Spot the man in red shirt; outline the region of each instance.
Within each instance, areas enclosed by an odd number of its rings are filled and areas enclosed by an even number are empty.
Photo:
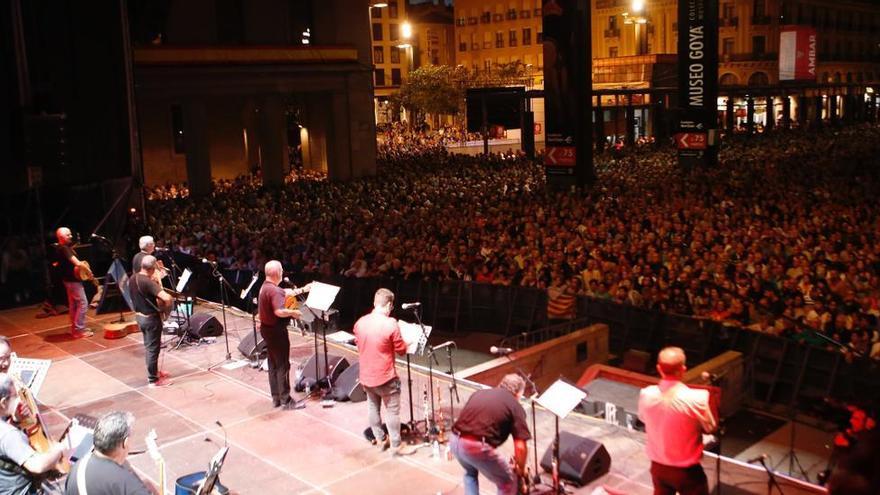
[[[651,461],[651,471],[655,495],[708,495],[708,482],[700,462],[703,454],[702,433],[710,433],[716,429],[716,420],[710,407],[708,390],[687,387],[681,380],[686,370],[684,350],[677,347],[667,347],[660,351],[657,361],[657,369],[661,377],[661,383],[641,389],[638,406],[639,418],[645,423],[647,436],[646,452]]]
[[[356,338],[359,355],[359,377],[367,396],[370,427],[382,450],[386,450],[390,445],[395,455],[406,455],[410,453],[401,445],[400,430],[400,402],[401,384],[395,366],[395,355],[405,355],[406,345],[401,335],[397,320],[389,316],[394,306],[394,295],[389,289],[379,288],[374,297],[374,307],[372,312],[360,318],[355,324],[353,330]],[[380,408],[383,401],[387,412],[386,420],[388,435],[383,432]]]

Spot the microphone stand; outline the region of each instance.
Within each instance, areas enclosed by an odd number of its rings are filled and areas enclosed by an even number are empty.
[[[537,433],[536,424],[536,399],[539,395],[537,386],[531,378],[530,374],[526,374],[519,365],[515,364],[509,353],[503,355],[512,364],[515,369],[528,383],[532,389],[532,394],[529,398],[531,413],[533,449],[533,455],[534,469],[531,483],[537,485],[541,483],[540,473],[538,463]],[[554,449],[559,447],[554,441]],[[558,417],[557,419],[557,429],[558,427]]]
[[[234,291],[234,289],[225,278],[219,268],[216,262],[208,262],[212,267],[212,275],[217,279],[220,286],[221,304],[221,310],[223,322],[224,335],[226,350],[226,356],[225,360],[209,367],[208,370],[212,370],[218,366],[232,360],[231,359],[231,355],[228,336],[229,332],[227,325],[226,313],[225,309],[226,301],[226,294],[227,286]]]
[[[453,396],[454,393],[455,403],[460,403],[460,399],[458,391],[457,384],[454,373],[452,349],[454,345],[449,345],[446,349],[449,368],[448,373],[451,379],[451,383],[449,386],[449,408],[450,412],[449,417],[450,430],[455,422]]]
[[[435,419],[435,403],[433,390],[434,386],[433,367],[435,363],[439,366],[433,347],[428,341],[426,330],[420,316],[419,306],[412,308],[419,326],[425,339],[427,352],[429,356],[428,362],[429,368],[430,409],[431,418],[425,418],[426,438],[435,433],[436,429]]]

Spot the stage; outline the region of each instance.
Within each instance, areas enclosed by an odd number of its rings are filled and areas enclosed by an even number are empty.
[[[144,449],[146,432],[155,428],[171,482],[181,475],[206,469],[209,460],[227,440],[230,448],[220,480],[236,494],[463,494],[462,469],[456,461],[432,456],[431,447],[422,447],[412,456],[394,458],[368,443],[362,435],[367,423],[367,403],[339,403],[325,409],[318,400],[307,400],[305,409],[289,411],[272,408],[266,373],[240,364],[239,342],[253,330],[250,315],[236,310],[225,311],[232,366],[224,366],[227,349],[222,335],[212,343],[161,352],[160,368],[171,373],[174,384],[166,388],[148,389],[140,333],[118,340],[104,340],[100,326],[119,317],[112,314],[95,317],[90,309],[87,324],[97,332],[93,338],[70,340],[66,315],[38,319],[36,306],[0,312],[0,334],[9,337],[14,351],[21,357],[53,360],[39,397],[50,432],[57,435],[75,414],[99,415],[114,410],[130,410],[136,417],[132,450]],[[613,426],[595,418],[574,414],[562,421],[560,429],[604,443],[612,458],[611,472],[584,487],[569,486],[570,493],[585,494],[601,493],[652,494],[643,434]],[[723,493],[767,493],[767,475],[763,470],[725,457],[722,463]],[[291,330],[292,382],[297,367],[303,365],[314,352],[313,336]],[[538,455],[543,455],[553,439],[554,423],[551,413],[538,408]],[[422,367],[413,366],[415,420],[423,418],[422,394],[428,378]],[[155,481],[158,473],[152,460],[145,454],[130,457],[131,464],[143,475]],[[778,475],[786,494],[823,493],[813,487]],[[449,409],[448,376],[438,371],[435,377],[435,396],[439,387],[445,416]],[[401,361],[397,367],[403,381],[402,422],[410,420],[405,367]],[[330,352],[356,362],[357,353],[349,346],[329,343]],[[479,384],[459,383],[460,408]],[[707,454],[703,464],[713,487],[715,482],[715,459]],[[216,304],[198,304],[196,313],[208,312],[223,320]],[[496,493],[493,485],[481,478],[482,494]],[[512,454],[512,441],[501,447]],[[439,370],[447,369],[441,352]],[[531,440],[529,466],[533,466]]]

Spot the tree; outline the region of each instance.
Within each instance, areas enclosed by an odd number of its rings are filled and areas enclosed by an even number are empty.
[[[407,80],[396,94],[392,96],[392,102],[405,108],[416,115],[413,121],[418,122],[427,114],[437,115],[458,113],[461,90],[457,85],[453,76],[456,69],[448,66],[423,66],[411,72]]]

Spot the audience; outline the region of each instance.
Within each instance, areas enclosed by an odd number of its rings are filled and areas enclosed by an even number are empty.
[[[594,158],[599,182],[590,189],[555,191],[546,188],[543,166],[516,153],[475,157],[447,153],[443,136],[392,129],[380,138],[379,175],[347,183],[330,182],[312,172],[295,171],[282,189],[262,189],[258,175],[217,182],[212,196],[195,202],[185,199],[186,185],[151,189],[148,222],[160,246],[215,260],[227,268],[256,270],[269,259],[281,259],[287,271],[315,276],[381,277],[435,281],[455,279],[549,289],[551,293],[592,297],[749,327],[754,330],[827,344],[817,333],[841,343],[849,356],[880,355],[880,248],[877,193],[880,185],[876,163],[880,145],[880,126],[860,125],[846,128],[768,133],[748,138],[732,137],[726,141],[716,168],[681,171],[672,148],[613,149]]]

